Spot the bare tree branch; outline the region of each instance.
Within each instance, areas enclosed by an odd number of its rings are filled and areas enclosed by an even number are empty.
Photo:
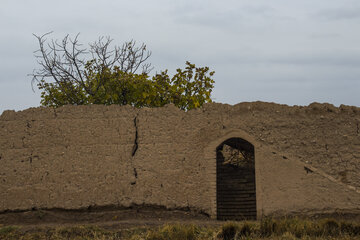
[[[102,78],[97,79],[97,88],[94,90],[92,86],[92,82],[86,70],[86,66],[89,61],[93,61],[99,74],[103,74],[106,69],[112,70],[116,67],[121,71],[128,73],[136,73],[140,68],[143,74],[148,74],[152,69],[151,64],[146,62],[151,55],[151,52],[146,50],[146,46],[144,43],[139,47],[136,46],[136,42],[132,40],[123,44],[122,47],[114,46],[111,50],[111,45],[113,40],[109,37],[101,37],[96,41],[89,45],[89,49],[83,48],[78,40],[79,34],[77,34],[73,40],[67,35],[62,39],[61,43],[55,40],[47,41],[46,37],[53,32],[48,32],[41,36],[33,35],[37,38],[39,45],[39,49],[34,52],[35,56],[41,69],[34,69],[32,75],[32,88],[35,81],[42,88],[48,83],[47,79],[53,79],[55,83],[73,104],[81,104],[81,100],[77,97],[79,88],[84,90],[86,94],[94,96],[102,85]],[[74,87],[65,87],[67,86],[76,86]]]

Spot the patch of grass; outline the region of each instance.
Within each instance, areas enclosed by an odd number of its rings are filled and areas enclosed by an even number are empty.
[[[269,239],[287,240],[300,239],[316,239],[320,240],[331,239],[360,239],[360,223],[340,221],[333,219],[325,219],[313,221],[295,218],[287,218],[279,219],[265,218],[261,221],[257,222],[226,222],[221,226],[217,227],[213,226],[209,226],[205,227],[192,224],[168,224],[158,227],[149,228],[147,227],[140,227],[116,231],[105,230],[95,226],[87,226],[67,227],[52,229],[41,229],[37,231],[24,232],[19,228],[11,226],[4,227],[0,227],[0,240],[6,240],[21,239],[25,240],[42,239],[46,239],[67,240],[71,239],[94,240],[117,240],[121,239],[138,240],[222,240]]]
[[[13,226],[4,226],[6,227],[1,227],[0,230],[0,235],[4,235],[15,231],[17,230],[17,227]]]
[[[259,233],[260,231],[260,236],[264,237],[277,236],[281,236],[285,234],[290,234],[298,238],[305,236],[319,236],[319,230],[318,226],[311,221],[306,221],[296,218],[285,218],[276,220],[269,218],[265,218],[260,222],[260,226]]]
[[[356,237],[354,236],[360,237],[360,223],[356,224],[348,222],[340,221],[340,222],[334,219],[324,219],[317,221],[313,221],[295,218],[289,218],[277,219],[265,218],[260,222],[260,226],[259,231],[261,237],[282,236],[285,234],[290,235],[290,234],[297,238],[304,238],[308,237],[317,238],[322,238],[327,239],[335,237],[344,237],[349,236]]]
[[[14,226],[2,226],[4,227],[0,227],[0,239],[8,240],[17,239],[18,239],[18,228]]]
[[[246,239],[250,237],[250,236],[254,236],[258,231],[255,225],[245,221],[246,222],[228,222],[226,223],[222,226],[220,231],[217,235],[218,239],[230,240],[235,239]]]
[[[232,222],[228,222],[223,225],[219,234],[218,237],[225,240],[231,240],[235,238],[237,234],[240,230],[240,227],[238,223]]]
[[[201,231],[201,228],[197,226],[190,224],[192,225],[184,225],[176,224],[174,225],[165,225],[155,230],[151,230],[147,233],[146,238],[148,240],[166,240],[170,239],[177,240],[196,240]]]
[[[340,225],[340,230],[342,234],[346,234],[350,236],[360,236],[360,223],[354,224],[355,223],[345,222],[341,222]]]

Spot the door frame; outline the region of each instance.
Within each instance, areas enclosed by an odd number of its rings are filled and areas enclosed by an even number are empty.
[[[261,170],[259,166],[263,160],[259,158],[264,155],[259,153],[260,148],[261,150],[261,145],[255,139],[255,138],[244,131],[239,129],[229,129],[221,135],[222,136],[211,142],[208,145],[204,150],[204,158],[207,163],[207,184],[209,189],[208,193],[208,197],[210,205],[209,214],[212,219],[217,219],[217,186],[216,176],[217,172],[216,165],[216,148],[221,144],[228,139],[233,138],[240,138],[250,143],[254,146],[255,170],[256,199],[257,213],[257,219],[261,219],[262,213],[262,199],[261,190],[262,188],[260,178]]]

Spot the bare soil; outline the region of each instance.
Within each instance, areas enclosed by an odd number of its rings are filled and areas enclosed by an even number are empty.
[[[216,226],[221,225],[223,222],[210,219],[207,215],[195,211],[187,210],[168,210],[164,208],[151,206],[152,207],[137,206],[128,208],[104,207],[100,207],[77,210],[52,209],[50,210],[38,210],[11,212],[6,212],[0,213],[0,226],[6,226],[11,225],[16,226],[20,226],[23,230],[28,231],[32,229],[47,228],[68,227],[80,225],[94,225],[109,230],[113,230],[128,229],[134,227],[150,227],[159,226],[168,223],[190,223],[207,226],[211,225]]]
[[[71,210],[57,209],[35,209],[27,211],[6,211],[0,213],[0,227],[5,226],[19,226],[22,231],[29,232],[56,228],[61,227],[71,227],[84,225],[89,226],[95,226],[112,231],[116,231],[126,229],[143,227],[147,228],[160,226],[166,224],[173,224],[177,223],[184,224],[194,224],[198,226],[220,226],[224,224],[224,221],[213,220],[207,215],[203,213],[189,209],[176,209],[169,210],[164,207],[158,206],[134,206],[127,208],[121,208],[113,206],[107,206],[105,207],[91,207],[84,209]],[[339,220],[343,220],[356,222],[360,222],[360,212],[340,213],[314,213],[310,215],[295,214],[297,217],[312,220],[324,218],[333,218]]]

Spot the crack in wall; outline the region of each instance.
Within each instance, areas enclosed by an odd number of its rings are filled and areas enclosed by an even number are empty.
[[[22,146],[24,148],[29,148],[31,151],[30,155],[27,160],[28,160],[29,163],[32,164],[34,157],[37,157],[38,159],[38,156],[34,156],[33,157],[34,149],[31,145],[31,143],[30,141],[28,146],[25,141],[27,137],[29,137],[31,141],[31,136],[32,136],[31,132],[32,124],[36,121],[34,120],[27,120],[26,122],[26,126],[25,131],[26,135],[21,138]],[[22,162],[24,162],[23,160]]]
[[[304,169],[308,175],[308,173],[314,173],[312,172],[314,171],[309,168],[305,166],[304,165]]]
[[[25,136],[24,136],[21,138],[22,142],[22,147],[25,148],[26,148],[25,143],[24,139],[25,141]]]
[[[135,134],[134,143],[132,151],[132,157],[134,157],[138,149],[138,121],[137,117],[139,116],[135,116],[134,119]],[[138,174],[136,169],[133,165],[135,165],[132,163],[134,178],[134,181],[130,182],[131,185],[135,185],[136,183],[137,177],[138,179]]]
[[[130,183],[131,185],[135,185],[136,183],[136,179],[138,178],[137,171],[135,167],[133,167],[134,174],[135,180]]]
[[[134,157],[134,155],[135,155],[138,148],[138,132],[137,119],[137,115],[134,119],[135,135],[134,144],[132,152],[132,157]]]

